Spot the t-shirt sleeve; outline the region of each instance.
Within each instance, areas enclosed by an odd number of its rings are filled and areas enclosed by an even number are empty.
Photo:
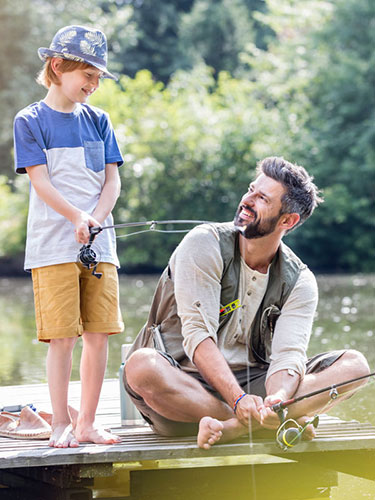
[[[120,151],[115,135],[110,119],[107,113],[103,113],[101,120],[101,125],[102,137],[104,142],[105,150],[105,164],[116,163],[120,167],[123,163],[123,158]]]
[[[46,164],[47,160],[46,161],[45,146],[41,138],[36,136],[32,131],[26,117],[22,116],[16,116],[14,123],[14,147],[15,167],[16,173],[26,173],[26,167],[43,164]]]

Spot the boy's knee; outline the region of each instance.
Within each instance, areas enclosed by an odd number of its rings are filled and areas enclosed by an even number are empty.
[[[61,350],[62,349],[67,351],[71,351],[75,345],[76,341],[77,341],[77,337],[66,337],[64,338],[59,338],[51,339],[49,343],[49,349],[55,349],[57,348]]]
[[[83,341],[86,345],[95,347],[96,348],[102,348],[106,346],[108,342],[108,335],[107,333],[97,332],[84,332],[82,336]]]

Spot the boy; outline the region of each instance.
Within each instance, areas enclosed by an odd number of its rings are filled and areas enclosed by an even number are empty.
[[[119,309],[118,294],[117,260],[114,230],[105,230],[94,240],[100,252],[99,270],[103,276],[98,280],[76,259],[81,245],[89,241],[89,227],[113,224],[111,212],[119,195],[120,183],[118,168],[123,162],[108,116],[103,111],[86,104],[86,99],[98,88],[100,77],[115,79],[106,69],[107,47],[105,35],[100,31],[80,26],[67,26],[58,31],[52,41],[50,48],[39,48],[38,55],[45,63],[37,81],[48,89],[46,97],[20,111],[14,121],[15,161],[17,173],[28,173],[31,183],[25,262],[25,270],[32,270],[38,340],[49,343],[47,358],[47,375],[53,413],[50,446],[59,448],[76,447],[83,441],[107,444],[119,442],[120,438],[95,425],[95,416],[107,362],[108,334],[121,333],[124,327]],[[81,381],[81,403],[78,415],[68,406],[68,388],[71,370],[73,348],[79,335],[83,340],[80,369]]]

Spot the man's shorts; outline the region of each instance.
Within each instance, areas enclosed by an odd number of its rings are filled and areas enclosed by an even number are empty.
[[[83,332],[107,333],[111,334],[123,332],[124,327],[119,306],[118,278],[116,266],[108,263],[100,263],[97,268],[97,272],[101,272],[103,276],[99,279],[92,275],[92,270],[88,270],[80,263],[65,263],[32,269],[36,321],[38,340],[45,342],[55,339],[81,336]]]
[[[131,399],[143,417],[156,433],[166,436],[181,436],[196,435],[198,431],[198,423],[188,423],[172,421],[160,415],[147,405],[141,396],[134,392],[127,383],[124,369],[124,386]],[[233,372],[244,392],[254,394],[260,396],[264,399],[266,396],[265,384],[267,372],[267,368],[250,367],[250,368]],[[332,365],[347,351],[344,350],[337,350],[320,354],[308,359],[306,365],[306,374],[314,373],[318,373]],[[198,372],[189,372],[188,375],[193,377],[200,382],[205,389],[219,399],[222,399],[221,395],[208,384]],[[158,351],[171,365],[177,369],[181,369],[180,365],[173,357],[166,353]]]

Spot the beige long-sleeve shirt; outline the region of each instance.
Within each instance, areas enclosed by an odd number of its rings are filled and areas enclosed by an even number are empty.
[[[241,306],[231,313],[231,317],[218,337],[221,283],[223,267],[218,235],[214,227],[209,225],[202,225],[192,230],[184,239],[171,257],[170,265],[174,282],[178,313],[182,324],[183,345],[188,358],[185,368],[194,370],[193,359],[195,349],[206,338],[211,337],[218,346],[232,370],[242,369],[252,364],[248,361],[248,352],[250,328],[267,288],[268,276],[252,269],[242,259],[239,288],[239,297]],[[271,361],[267,377],[280,370],[293,370],[303,377],[305,370],[306,354],[318,298],[317,284],[314,275],[306,268],[301,272],[296,284],[282,309],[281,314],[276,323],[272,346]],[[200,308],[195,305],[200,302]]]

